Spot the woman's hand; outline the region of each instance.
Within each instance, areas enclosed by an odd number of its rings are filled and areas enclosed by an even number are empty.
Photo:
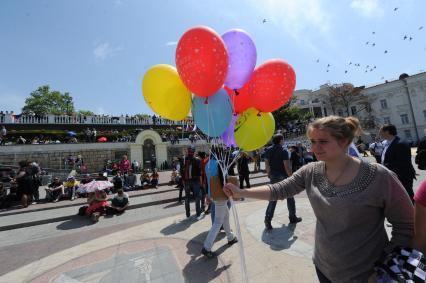
[[[242,190],[237,186],[231,183],[226,183],[223,189],[223,190],[225,194],[229,197],[231,197],[234,199],[239,199],[245,197],[243,196],[244,190]]]

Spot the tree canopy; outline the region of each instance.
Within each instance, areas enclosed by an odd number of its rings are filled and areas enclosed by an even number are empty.
[[[23,114],[28,114],[43,115],[50,114],[61,115],[66,114],[71,115],[74,111],[74,106],[73,99],[68,92],[62,93],[58,91],[50,90],[50,85],[46,85],[39,87],[36,91],[31,92],[30,96],[25,101],[25,105],[22,110]]]
[[[300,121],[305,121],[311,118],[312,114],[301,109],[294,105],[295,97],[291,97],[293,98],[283,106],[277,110],[273,112],[273,115],[277,124],[283,124],[287,122],[299,120]]]
[[[364,87],[355,87],[351,84],[345,83],[346,84],[329,86],[328,88],[329,92],[329,98],[332,110],[335,115],[336,107],[341,106],[345,109],[346,116],[350,116],[349,106],[361,96],[360,93]]]

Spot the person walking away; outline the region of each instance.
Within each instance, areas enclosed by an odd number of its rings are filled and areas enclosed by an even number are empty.
[[[397,175],[399,180],[402,184],[406,190],[412,201],[414,196],[413,187],[413,181],[415,178],[415,170],[412,164],[411,155],[411,149],[409,145],[405,142],[400,139],[397,135],[397,130],[395,126],[390,124],[386,124],[388,125],[383,125],[379,132],[380,134],[386,142],[385,147],[382,153],[381,165],[382,164]]]
[[[273,145],[267,149],[266,156],[266,160],[265,164],[267,173],[271,184],[277,183],[292,175],[289,159],[288,152],[283,147],[283,138],[282,134],[276,134],[273,138]],[[265,228],[269,230],[273,229],[271,222],[273,218],[277,202],[276,200],[271,200],[268,205],[266,210],[265,217]],[[296,208],[295,201],[293,197],[289,197],[287,200],[287,206],[289,213],[289,219],[292,224],[302,221],[302,219],[296,215]]]
[[[33,182],[31,173],[28,167],[28,161],[24,160],[19,162],[20,167],[18,171],[16,178],[15,176],[15,180],[17,183],[18,187],[17,192],[17,196],[21,201],[21,203],[24,208],[28,207],[28,206],[31,202],[33,190]]]
[[[388,254],[397,246],[404,247],[410,246],[414,232],[413,206],[408,195],[395,174],[380,164],[368,162],[348,155],[348,147],[355,136],[362,132],[358,118],[350,117],[327,116],[314,121],[307,127],[307,135],[311,142],[313,152],[319,161],[308,163],[288,178],[274,184],[243,190],[229,183],[225,185],[224,190],[227,195],[237,199],[243,197],[270,200],[284,199],[295,195],[305,190],[316,217],[315,242],[313,261],[320,282],[337,282],[341,283],[366,282],[373,276],[375,263]],[[392,224],[390,240],[384,226],[385,219]]]
[[[249,157],[247,153],[246,152],[242,152],[240,157],[237,162],[237,167],[239,178],[240,188],[243,189],[244,187],[244,180],[246,183],[246,187],[248,188],[252,187],[250,186],[249,173],[250,175],[249,165]]]
[[[418,169],[421,170],[426,170],[426,128],[424,131],[425,136],[421,139],[418,145],[416,155],[415,162],[418,166]]]
[[[213,191],[221,191],[224,184],[223,173],[214,155],[219,156],[220,154],[218,150],[215,147],[210,150],[216,154],[212,154],[206,166],[206,175],[208,179],[208,195],[207,193],[208,202],[214,202],[214,217],[213,224],[204,242],[201,253],[208,258],[212,258],[216,256],[212,249],[215,240],[222,226],[224,227],[228,242],[228,247],[238,242],[237,238],[231,231],[229,219],[229,208],[227,204],[228,200],[225,194],[221,197],[217,193],[214,199],[213,195]]]
[[[201,164],[199,159],[194,156],[194,148],[190,147],[187,150],[187,154],[185,157],[184,163],[182,167],[182,174],[181,172],[185,193],[185,205],[186,217],[189,218],[190,216],[190,194],[192,189],[194,195],[197,219],[201,216],[201,191],[200,187],[201,181]]]
[[[293,172],[297,171],[302,165],[300,157],[299,150],[297,146],[291,146],[290,149],[290,160],[292,171]]]

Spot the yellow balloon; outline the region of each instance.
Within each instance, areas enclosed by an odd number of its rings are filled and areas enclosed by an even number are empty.
[[[191,108],[191,92],[185,87],[178,74],[176,69],[172,66],[164,64],[160,64],[152,67],[145,73],[142,84],[142,90],[145,101],[154,112],[163,117],[172,120],[178,121],[186,118]]]
[[[259,113],[258,109],[250,108],[242,113],[236,122],[234,132],[235,140],[239,148],[247,151],[251,151],[259,148],[265,145],[271,138],[275,130],[275,121],[271,113],[267,112],[268,113],[263,112]]]

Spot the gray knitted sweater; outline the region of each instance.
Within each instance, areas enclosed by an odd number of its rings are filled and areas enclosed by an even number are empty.
[[[357,175],[350,184],[333,187],[325,176],[325,162],[313,162],[301,168],[290,177],[278,183],[269,186],[271,190],[271,200],[283,199],[294,196],[305,189],[316,217],[315,248],[313,260],[315,265],[333,282],[339,283],[350,282],[367,282],[368,277],[372,274],[374,264],[379,258],[383,251],[390,251],[395,245],[409,247],[414,232],[413,207],[408,195],[394,173],[379,164],[372,164],[362,161]],[[392,238],[389,240],[383,224],[385,217],[392,225]]]

